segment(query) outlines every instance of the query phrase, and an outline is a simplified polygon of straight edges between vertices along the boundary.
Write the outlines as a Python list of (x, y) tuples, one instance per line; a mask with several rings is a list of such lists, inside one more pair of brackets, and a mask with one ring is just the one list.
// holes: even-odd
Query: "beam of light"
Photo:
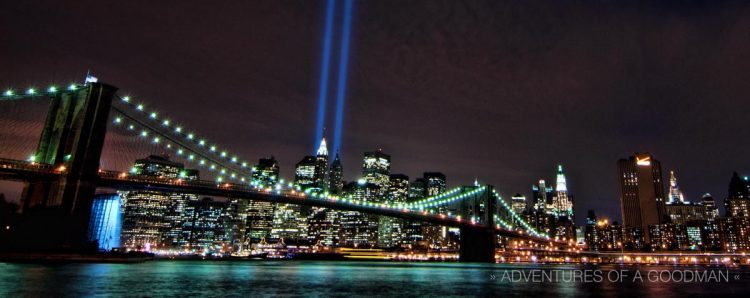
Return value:
[(349, 48), (350, 26), (352, 15), (353, 0), (345, 0), (344, 9), (343, 29), (341, 43), (339, 68), (338, 77), (338, 83), (336, 108), (335, 129), (333, 148), (334, 152), (341, 152), (341, 137), (343, 121), (343, 113), (346, 88), (347, 68), (348, 70)]
[(320, 86), (318, 102), (317, 122), (316, 129), (316, 135), (314, 141), (315, 146), (313, 150), (318, 149), (319, 143), (323, 137), (323, 132), (325, 120), (328, 85), (330, 60), (332, 33), (333, 22), (335, 7), (335, 0), (328, 0), (327, 3), (324, 38)]

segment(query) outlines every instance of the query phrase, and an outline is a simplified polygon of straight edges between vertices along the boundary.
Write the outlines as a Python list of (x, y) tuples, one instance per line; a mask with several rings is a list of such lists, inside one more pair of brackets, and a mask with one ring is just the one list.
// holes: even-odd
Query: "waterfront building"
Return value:
[[(341, 211), (340, 216), (340, 232), (339, 237), (341, 246), (350, 247), (371, 247), (377, 245), (377, 236), (379, 220), (377, 216), (361, 213), (357, 211)], [(379, 186), (373, 183), (368, 183), (363, 178), (355, 182), (351, 182), (346, 184), (343, 189), (344, 197), (349, 200), (354, 200), (362, 202), (378, 202), (378, 197), (381, 191)]]
[(594, 210), (588, 210), (586, 221), (586, 225), (584, 227), (584, 242), (586, 245), (588, 250), (592, 251), (596, 251), (600, 250), (600, 235), (597, 230), (597, 218)]
[(722, 250), (728, 252), (750, 252), (750, 218), (738, 216), (734, 217), (719, 218), (717, 221), (718, 229), (721, 240)]
[(303, 209), (300, 205), (292, 204), (278, 204), (274, 210), (273, 220), (270, 235), (270, 239), (289, 241), (307, 240), (308, 236), (308, 229), (307, 216), (303, 213)]
[(204, 198), (200, 200), (192, 200), (187, 202), (184, 212), (185, 218), (182, 231), (187, 242), (186, 248), (188, 248), (195, 252), (224, 252), (231, 249), (225, 246), (230, 242), (225, 232), (226, 224), (226, 216), (227, 202), (216, 201), (211, 198)]
[[(243, 206), (245, 217), (245, 232), (243, 244), (243, 248), (247, 248), (254, 243), (258, 243), (265, 238), (270, 238), (270, 233), (273, 225), (274, 213), (276, 205), (270, 202), (259, 201), (255, 200), (250, 200)], [(279, 182), (279, 176), (280, 168), (277, 160), (272, 156), (269, 158), (260, 158), (253, 169), (253, 181), (256, 185), (265, 187), (273, 185)]]
[(657, 225), (665, 222), (666, 215), (664, 197), (664, 190), (662, 178), (661, 166), (660, 162), (654, 159), (650, 154), (646, 153), (642, 154), (637, 153), (627, 159), (620, 159), (618, 162), (618, 167), (620, 187), (620, 198), (623, 223), (624, 226), (633, 228), (637, 233), (643, 235), (645, 242), (649, 242), (648, 226), (653, 225)]
[[(405, 237), (403, 240), (403, 244), (413, 247), (424, 244), (423, 243), (422, 223), (418, 221), (414, 221), (406, 220), (404, 224), (404, 231)], [(423, 178), (417, 178), (412, 182), (410, 183), (408, 191), (408, 201), (416, 201), (426, 197), (426, 180)]]
[[(407, 221), (391, 217), (381, 216), (380, 215), (378, 227), (378, 246), (384, 248), (397, 246), (404, 242), (405, 231), (404, 227)], [(396, 204), (405, 203), (408, 197), (409, 191), (409, 177), (402, 174), (390, 174), (389, 179), (388, 188), (385, 193), (386, 198), (386, 202)]]
[(340, 227), (339, 216), (340, 212), (338, 211), (325, 208), (315, 208), (308, 220), (309, 231), (308, 232), (308, 239), (310, 243), (330, 247), (335, 247), (339, 245), (339, 233)]
[[(428, 247), (434, 249), (441, 249), (449, 247), (448, 228), (444, 226), (434, 225), (436, 224), (422, 223), (422, 233), (423, 240)], [(445, 192), (447, 185), (447, 180), (445, 175), (440, 172), (426, 172), (422, 175), (425, 182), (425, 196), (428, 197), (436, 196)], [(433, 211), (438, 213), (445, 214), (449, 212), (448, 206), (442, 206)]]
[[(122, 202), (122, 215), (121, 245), (129, 249), (141, 249), (148, 250), (152, 248), (168, 248), (179, 247), (185, 244), (187, 240), (183, 236), (184, 210), (187, 203), (198, 199), (196, 195), (150, 191), (131, 191), (119, 192)], [(198, 171), (184, 168), (183, 164), (171, 161), (168, 156), (156, 155), (151, 155), (146, 158), (136, 160), (135, 164), (130, 172), (135, 175), (166, 179), (198, 180), (199, 176)]]

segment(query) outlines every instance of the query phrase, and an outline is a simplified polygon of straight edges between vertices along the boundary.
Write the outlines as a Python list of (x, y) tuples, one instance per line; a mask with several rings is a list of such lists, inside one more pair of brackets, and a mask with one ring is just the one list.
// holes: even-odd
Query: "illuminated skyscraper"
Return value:
[[(378, 246), (383, 247), (391, 247), (401, 244), (404, 237), (404, 227), (405, 221), (391, 217), (381, 216), (379, 218), (378, 231)], [(391, 203), (403, 203), (407, 200), (409, 189), (409, 177), (401, 174), (391, 174), (389, 179), (388, 188), (385, 194), (386, 202)]]
[(315, 161), (315, 165), (314, 182), (319, 189), (324, 190), (328, 189), (329, 186), (328, 171), (329, 166), (328, 161), (328, 152), (325, 138), (323, 138), (317, 151)]
[(736, 171), (734, 172), (729, 185), (729, 194), (725, 202), (726, 211), (727, 217), (750, 217), (750, 197), (748, 189), (749, 184), (746, 179), (741, 179)]
[[(433, 224), (423, 223), (422, 226), (423, 239), (428, 246), (435, 249), (444, 248), (448, 246), (448, 228), (446, 227)], [(425, 172), (423, 176), (426, 184), (425, 187), (425, 195), (428, 197), (438, 195), (445, 192), (447, 184), (446, 177), (445, 175), (439, 172)], [(437, 213), (448, 213), (449, 211), (447, 206), (442, 206), (437, 208)]]
[[(340, 244), (347, 247), (370, 246), (375, 246), (377, 242), (378, 219), (377, 216), (365, 214), (355, 211), (341, 211), (340, 216)], [(381, 192), (379, 187), (373, 183), (369, 183), (362, 179), (358, 181), (346, 184), (343, 189), (344, 197), (354, 200), (366, 202), (376, 202), (378, 197)]]
[(308, 228), (307, 217), (303, 214), (301, 206), (293, 204), (278, 204), (274, 211), (273, 221), (270, 236), (273, 239), (283, 239), (288, 240), (292, 239), (297, 240), (303, 240), (307, 239)]
[(677, 179), (674, 171), (670, 171), (670, 183), (668, 196), (668, 200), (665, 205), (665, 210), (672, 224), (677, 224), (684, 225), (691, 221), (702, 220), (704, 219), (705, 211), (705, 207), (699, 203), (694, 203), (686, 201), (683, 194), (680, 190), (677, 183)]
[[(413, 246), (420, 244), (423, 240), (422, 223), (418, 221), (412, 221), (408, 220), (404, 222), (404, 231), (405, 237), (402, 241), (402, 243), (407, 244)], [(409, 186), (408, 190), (408, 194), (407, 201), (414, 201), (419, 200), (425, 198), (426, 190), (426, 180), (423, 178), (416, 178)]]
[[(183, 236), (184, 210), (187, 203), (198, 199), (196, 195), (150, 191), (129, 191), (120, 193), (123, 203), (123, 212), (121, 236), (121, 245), (131, 249), (144, 249), (183, 246), (187, 241)], [(153, 177), (191, 180), (198, 179), (198, 171), (187, 169), (180, 163), (170, 161), (167, 156), (152, 155), (146, 158), (137, 160), (130, 174)]]
[(545, 233), (548, 233), (551, 227), (553, 214), (551, 206), (552, 206), (553, 188), (546, 185), (546, 181), (542, 179), (539, 179), (538, 184), (532, 185), (532, 202), (533, 204), (531, 218), (533, 219), (534, 225), (537, 229)]
[(553, 198), (552, 209), (552, 213), (557, 217), (567, 217), (567, 220), (572, 221), (573, 219), (573, 200), (572, 196), (568, 192), (567, 183), (565, 175), (562, 168), (562, 165), (558, 165), (557, 178), (556, 176), (555, 194)]
[(185, 209), (185, 220), (183, 226), (183, 232), (190, 248), (196, 252), (219, 252), (223, 250), (223, 244), (228, 242), (225, 231), (225, 215), (227, 204), (226, 202), (215, 201), (210, 198), (204, 198), (200, 200), (194, 200), (187, 202)]
[(677, 184), (677, 179), (675, 175), (674, 171), (670, 170), (670, 178), (669, 195), (668, 199), (667, 204), (684, 203), (684, 197)]
[(306, 189), (313, 188), (317, 186), (316, 179), (317, 158), (313, 156), (306, 156), (296, 164), (295, 169), (295, 178), (294, 183), (302, 189)]
[(339, 245), (339, 234), (340, 226), (339, 219), (340, 211), (324, 208), (313, 208), (312, 214), (308, 219), (308, 240), (313, 244), (317, 244), (330, 247), (334, 247)]
[(381, 150), (375, 150), (377, 151), (367, 152), (364, 154), (363, 167), (363, 179), (367, 182), (377, 185), (383, 193), (387, 188), (390, 172), (390, 155), (386, 154)]
[[(270, 237), (270, 233), (272, 228), (275, 207), (275, 203), (250, 200), (245, 206), (245, 213), (247, 217), (245, 224), (245, 238), (247, 244), (258, 243), (264, 238)], [(278, 182), (280, 168), (276, 159), (272, 156), (269, 158), (261, 158), (254, 167), (253, 178), (254, 183), (259, 185), (270, 186)]]
[(641, 154), (637, 153), (627, 159), (620, 159), (618, 162), (619, 178), (621, 193), (620, 199), (623, 223), (626, 228), (631, 227), (637, 229), (644, 237), (645, 242), (650, 243), (648, 228), (651, 225), (657, 225), (665, 222), (666, 215), (664, 189), (660, 162), (654, 159), (649, 153)]
[(343, 167), (338, 152), (330, 166), (329, 173), (329, 189), (330, 193), (335, 194), (339, 194), (343, 187)]
[(521, 215), (526, 209), (526, 197), (520, 194), (521, 193), (517, 193), (511, 197), (511, 207), (513, 211), (517, 214)]
[(702, 196), (702, 204), (704, 208), (704, 218), (707, 220), (712, 220), (718, 218), (719, 214), (719, 213), (715, 200), (711, 194), (707, 193)]
[(260, 185), (269, 186), (273, 185), (277, 183), (279, 178), (279, 164), (272, 155), (271, 157), (267, 158), (260, 158), (257, 164), (253, 167), (252, 180)]
[(553, 191), (552, 187), (546, 186), (545, 180), (541, 179), (537, 185), (532, 185), (533, 203), (533, 209), (538, 213), (543, 214), (552, 213), (548, 210), (547, 205), (551, 202), (553, 195)]

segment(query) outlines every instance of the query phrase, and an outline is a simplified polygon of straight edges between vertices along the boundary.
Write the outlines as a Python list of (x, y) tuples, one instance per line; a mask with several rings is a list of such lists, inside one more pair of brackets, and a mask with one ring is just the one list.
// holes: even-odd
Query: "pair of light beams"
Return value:
[[(353, 0), (343, 0), (344, 4), (343, 9), (344, 13), (342, 23), (342, 29), (339, 53), (338, 76), (336, 88), (336, 100), (334, 136), (332, 146), (334, 152), (339, 153), (341, 148), (344, 104), (346, 94), (346, 83), (349, 55), (349, 45), (353, 4)], [(322, 58), (321, 77), (318, 104), (316, 134), (314, 141), (316, 145), (313, 150), (319, 148), (319, 143), (323, 137), (326, 116), (330, 71), (333, 31), (334, 16), (336, 8), (336, 0), (327, 0)]]

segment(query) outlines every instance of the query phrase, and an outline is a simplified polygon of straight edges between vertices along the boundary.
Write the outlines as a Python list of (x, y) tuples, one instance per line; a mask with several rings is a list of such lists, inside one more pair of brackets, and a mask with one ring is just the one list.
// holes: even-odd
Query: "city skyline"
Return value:
[(228, 296), (418, 297), (718, 296), (735, 296), (749, 288), (750, 262), (750, 126), (750, 1), (351, 0), (101, 1), (36, 0), (0, 2), (0, 268), (0, 297), (113, 296)]
[[(353, 170), (362, 152), (381, 148), (393, 155), (393, 171), (415, 176), (424, 171), (442, 171), (451, 185), (470, 184), (476, 179), (495, 185), (505, 197), (519, 192), (530, 198), (528, 185), (542, 177), (552, 182), (551, 165), (564, 164), (579, 206), (613, 217), (619, 216), (616, 167), (612, 161), (635, 152), (649, 152), (660, 159), (666, 169), (678, 171), (686, 200), (697, 201), (707, 192), (722, 200), (726, 195), (726, 180), (733, 171), (744, 172), (750, 165), (741, 158), (745, 139), (732, 137), (748, 128), (731, 112), (748, 108), (743, 96), (750, 93), (736, 74), (750, 61), (746, 52), (744, 10), (729, 2), (707, 8), (693, 3), (672, 10), (658, 4), (646, 4), (641, 15), (634, 4), (612, 3), (594, 7), (557, 7), (561, 12), (557, 18), (547, 18), (552, 8), (540, 9), (532, 1), (517, 8), (542, 17), (538, 24), (511, 16), (504, 22), (485, 22), (508, 7), (430, 3), (398, 4), (401, 13), (389, 13), (397, 2), (359, 2), (354, 9), (350, 72), (342, 157), (344, 166)], [(273, 154), (280, 162), (283, 176), (290, 178), (295, 161), (316, 146), (311, 142), (317, 100), (324, 1), (279, 8), (272, 2), (248, 10), (239, 4), (225, 11), (221, 21), (210, 16), (196, 25), (184, 17), (199, 13), (188, 6), (158, 16), (198, 34), (175, 36), (152, 13), (128, 3), (107, 7), (94, 2), (82, 9), (54, 15), (55, 10), (10, 2), (1, 21), (4, 27), (26, 28), (5, 34), (12, 44), (28, 46), (2, 48), (3, 56), (14, 57), (0, 72), (3, 87), (26, 86), (78, 80), (87, 68), (103, 80), (117, 82), (124, 91), (155, 104), (158, 110), (198, 110), (208, 97), (215, 103), (207, 113), (178, 113), (184, 122), (210, 121), (217, 142), (232, 148), (246, 148), (240, 154), (251, 160)], [(120, 22), (107, 22), (97, 14), (83, 24), (71, 21), (84, 12), (121, 10)], [(630, 17), (643, 27), (635, 29), (616, 23), (603, 25), (582, 16), (600, 16), (617, 20)], [(114, 34), (130, 36), (127, 40), (82, 34), (103, 23)], [(639, 54), (640, 39), (656, 39), (663, 35), (675, 37), (660, 46), (652, 45)], [(443, 25), (428, 21), (426, 7), (444, 19)], [(18, 18), (28, 11), (35, 11), (31, 25)], [(705, 46), (707, 37), (724, 46), (720, 49)], [(344, 169), (346, 180), (355, 180), (354, 171)], [(154, 36), (165, 37), (164, 43), (149, 43)], [(497, 31), (507, 38), (497, 41), (490, 38)], [(585, 210), (576, 207), (576, 218), (584, 218)], [(152, 53), (169, 54), (165, 59), (154, 59)], [(61, 43), (68, 47), (64, 53), (54, 49)], [(125, 16), (130, 12), (138, 16), (138, 23)], [(479, 42), (487, 49), (465, 46)], [(408, 125), (387, 120), (408, 119)], [(586, 29), (589, 24), (602, 30), (593, 32)], [(683, 16), (700, 18), (701, 25)], [(712, 57), (710, 66), (699, 57)], [(22, 42), (28, 36), (47, 36)], [(250, 14), (241, 18), (234, 14), (240, 11)], [(553, 29), (560, 25), (569, 30), (560, 32)], [(247, 114), (258, 120), (243, 121)], [(81, 40), (92, 45), (83, 49)], [(282, 40), (273, 37), (279, 34), (287, 36)], [(237, 132), (248, 137), (233, 138)], [(159, 81), (159, 89), (149, 86)]]

